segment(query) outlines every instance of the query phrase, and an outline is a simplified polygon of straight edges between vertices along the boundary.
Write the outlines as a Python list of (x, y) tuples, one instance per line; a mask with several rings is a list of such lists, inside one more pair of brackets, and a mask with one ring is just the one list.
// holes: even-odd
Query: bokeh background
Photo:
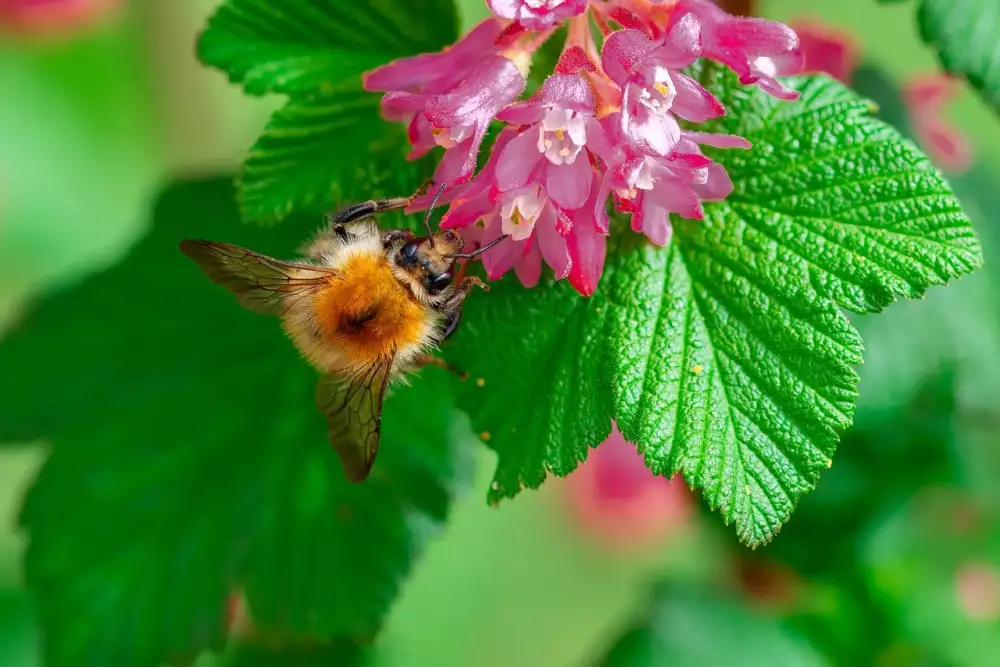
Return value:
[[(598, 664), (624, 631), (648, 617), (650, 597), (672, 664), (1000, 665), (1000, 535), (994, 509), (1000, 506), (1000, 411), (1000, 287), (991, 242), (1000, 199), (1000, 119), (962, 84), (942, 113), (971, 144), (973, 165), (956, 167), (951, 177), (985, 242), (988, 267), (951, 288), (933, 290), (925, 301), (893, 305), (881, 318), (859, 320), (867, 347), (857, 425), (847, 436), (831, 470), (771, 546), (750, 553), (683, 488), (649, 476), (632, 450), (622, 442), (601, 449), (577, 472), (494, 510), (483, 501), (493, 458), (483, 447), (475, 489), (459, 500), (447, 532), (432, 544), (391, 614), (373, 661), (380, 666), (566, 666)], [(174, 178), (233, 172), (278, 101), (246, 98), (219, 73), (202, 68), (194, 58), (194, 37), (217, 0), (71, 0), (36, 4), (33, 15), (21, 13), (19, 0), (0, 0), (0, 335), (32, 297), (61, 287), (117, 260), (144, 231), (155, 194)], [(839, 29), (855, 40), (860, 63), (854, 81), (903, 131), (923, 127), (898, 92), (916, 76), (936, 73), (936, 61), (916, 36), (912, 3), (881, 5), (871, 0), (771, 0), (757, 5), (761, 15), (794, 23), (807, 20)], [(45, 443), (6, 443), (0, 450), (0, 667), (41, 666), (34, 604), (22, 584), (23, 536), (15, 529), (21, 498), (45, 456)], [(772, 644), (755, 649), (772, 631), (793, 637), (810, 657), (779, 659)], [(642, 631), (615, 648), (618, 664), (646, 665)], [(720, 584), (731, 594), (722, 610), (699, 594), (699, 586)], [(482, 0), (460, 0), (468, 26), (485, 13)], [(747, 619), (765, 619), (767, 630), (735, 631)]]

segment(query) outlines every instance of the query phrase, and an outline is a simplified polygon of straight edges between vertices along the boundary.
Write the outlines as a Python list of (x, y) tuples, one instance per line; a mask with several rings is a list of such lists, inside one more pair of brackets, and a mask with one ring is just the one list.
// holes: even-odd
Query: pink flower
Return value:
[(485, 21), (451, 49), (437, 54), (426, 54), (395, 61), (366, 75), (364, 81), (365, 89), (389, 91), (382, 98), (383, 112), (388, 119), (409, 123), (409, 136), (412, 144), (411, 159), (423, 155), (435, 145), (445, 147), (445, 153), (435, 173), (436, 183), (452, 183), (466, 180), (474, 170), (479, 150), (489, 124), (500, 110), (517, 98), (525, 86), (525, 78), (513, 61), (496, 53), (495, 40), (501, 30), (495, 21)]
[[(699, 147), (750, 148), (742, 137), (699, 132), (689, 127), (726, 114), (722, 103), (682, 70), (704, 55), (735, 69), (743, 84), (755, 84), (776, 97), (790, 99), (798, 96), (774, 78), (802, 70), (802, 52), (795, 33), (780, 23), (731, 16), (707, 0), (487, 0), (496, 18), (484, 21), (451, 48), (390, 63), (365, 76), (366, 89), (383, 91), (382, 108), (386, 118), (408, 124), (413, 159), (440, 145), (446, 149), (434, 175), (441, 203), (450, 205), (441, 226), (463, 229), (467, 253), (490, 244), (481, 257), (489, 279), (496, 279), (513, 269), (526, 287), (539, 283), (543, 262), (585, 296), (596, 291), (604, 265), (610, 225), (607, 202), (631, 218), (631, 228), (660, 246), (670, 240), (673, 215), (696, 219), (704, 217), (703, 202), (724, 200), (734, 187), (724, 168), (705, 155)], [(567, 27), (561, 56), (534, 98), (519, 101), (534, 54), (562, 23)], [(477, 157), (489, 124), (504, 123), (483, 169), (475, 175)], [(429, 193), (409, 208), (412, 213), (426, 208), (433, 198)], [(592, 27), (599, 29), (605, 39), (599, 52)]]
[(735, 17), (718, 8), (711, 0), (679, 0), (676, 9), (676, 19), (682, 19), (686, 13), (694, 14), (700, 23), (702, 30), (701, 42), (702, 54), (731, 68), (739, 75), (741, 84), (757, 84), (762, 90), (779, 99), (792, 100), (797, 99), (798, 93), (783, 86), (776, 80), (775, 76), (787, 76), (801, 73), (803, 66), (803, 56), (796, 33), (784, 24), (757, 18)]
[(587, 9), (588, 0), (487, 0), (487, 4), (492, 12), (502, 19), (517, 21), (523, 27), (530, 30), (547, 30), (563, 20), (580, 14)]
[(683, 530), (692, 512), (691, 496), (681, 479), (671, 480), (654, 475), (646, 468), (642, 457), (632, 444), (628, 443), (613, 423), (613, 431), (606, 441), (590, 452), (588, 459), (565, 480), (568, 506), (581, 530), (604, 547), (622, 551), (631, 551), (651, 545)]
[(122, 4), (122, 0), (0, 0), (0, 32), (5, 31), (26, 35), (36, 35), (61, 33), (85, 27), (98, 21)]
[(655, 43), (637, 30), (625, 30), (614, 33), (606, 41), (601, 55), (605, 73), (622, 88), (623, 98), (620, 118), (623, 131), (637, 144), (662, 156), (672, 152), (680, 139), (680, 128), (674, 114), (694, 122), (702, 122), (726, 113), (720, 102), (699, 84), (677, 70), (691, 65), (699, 53), (700, 25), (691, 14), (677, 22), (664, 40)]
[(793, 25), (800, 41), (804, 62), (803, 72), (825, 73), (849, 85), (858, 61), (858, 49), (855, 40), (847, 34), (815, 21), (801, 21)]
[(970, 142), (964, 133), (945, 118), (942, 107), (956, 94), (956, 82), (945, 75), (935, 74), (914, 77), (905, 83), (902, 94), (908, 110), (910, 122), (916, 138), (925, 149), (936, 164), (946, 171), (961, 172), (967, 170), (971, 165), (973, 152)]

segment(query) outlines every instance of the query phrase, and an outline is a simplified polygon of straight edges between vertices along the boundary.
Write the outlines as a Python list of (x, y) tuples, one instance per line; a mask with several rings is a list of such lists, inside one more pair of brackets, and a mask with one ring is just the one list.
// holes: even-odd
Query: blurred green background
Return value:
[[(1000, 380), (1000, 310), (995, 269), (990, 265), (955, 288), (933, 292), (926, 301), (892, 306), (884, 319), (861, 322), (867, 349), (857, 427), (844, 442), (833, 469), (772, 545), (751, 555), (694, 500), (661, 486), (635, 502), (645, 505), (640, 517), (609, 522), (593, 508), (601, 486), (584, 471), (492, 510), (482, 501), (493, 459), (483, 448), (475, 489), (459, 501), (447, 532), (433, 543), (393, 611), (375, 655), (376, 665), (565, 666), (595, 664), (646, 605), (653, 581), (731, 588), (752, 613), (777, 619), (832, 664), (925, 665), (1000, 665), (1000, 588), (993, 509), (1000, 498), (995, 410)], [(95, 19), (43, 31), (8, 25), (0, 33), (0, 327), (9, 324), (29, 297), (67, 284), (118, 259), (145, 228), (153, 197), (171, 178), (232, 172), (278, 101), (246, 98), (219, 73), (202, 68), (194, 58), (193, 39), (217, 0), (131, 0), (114, 5)], [(32, 601), (21, 585), (22, 538), (14, 528), (20, 500), (45, 454), (44, 443), (20, 443), (0, 449), (0, 667), (40, 666)], [(898, 82), (908, 75), (937, 70), (932, 54), (918, 42), (910, 3), (880, 5), (871, 0), (770, 1), (762, 4), (763, 15), (787, 21), (815, 17), (855, 35), (867, 62)], [(716, 619), (718, 610), (695, 593), (672, 596), (669, 586), (652, 613), (674, 634), (671, 664), (787, 664), (773, 656), (761, 662), (746, 641), (759, 633), (692, 621), (693, 610)], [(978, 167), (955, 183), (990, 251), (1000, 151), (1000, 120), (965, 89), (947, 113), (973, 139)], [(639, 635), (631, 637), (621, 664), (653, 664)], [(484, 13), (482, 0), (461, 0), (467, 25)], [(892, 97), (891, 86), (876, 76), (864, 80)], [(736, 657), (721, 663), (724, 648)]]

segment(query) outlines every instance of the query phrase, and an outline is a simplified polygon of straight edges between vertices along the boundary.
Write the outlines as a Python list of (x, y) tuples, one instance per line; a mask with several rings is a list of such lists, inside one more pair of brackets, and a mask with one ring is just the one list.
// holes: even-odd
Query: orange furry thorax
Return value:
[(324, 342), (341, 350), (351, 362), (371, 362), (378, 358), (388, 358), (400, 349), (420, 342), (425, 330), (426, 310), (394, 276), (387, 259), (382, 255), (359, 253), (348, 258), (336, 277), (331, 278), (329, 285), (318, 293), (314, 303), (316, 322)]

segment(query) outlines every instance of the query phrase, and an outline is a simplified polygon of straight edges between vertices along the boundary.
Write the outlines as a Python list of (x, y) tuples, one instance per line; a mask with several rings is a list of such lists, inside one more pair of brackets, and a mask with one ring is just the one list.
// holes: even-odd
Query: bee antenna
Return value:
[(497, 245), (508, 238), (509, 238), (509, 234), (504, 234), (496, 239), (470, 253), (459, 253), (446, 255), (443, 257), (450, 259), (474, 259)]
[(426, 228), (428, 232), (428, 241), (431, 248), (434, 247), (433, 233), (430, 222), (434, 209), (447, 185), (446, 183), (438, 189), (433, 199), (425, 217), (424, 222)]

